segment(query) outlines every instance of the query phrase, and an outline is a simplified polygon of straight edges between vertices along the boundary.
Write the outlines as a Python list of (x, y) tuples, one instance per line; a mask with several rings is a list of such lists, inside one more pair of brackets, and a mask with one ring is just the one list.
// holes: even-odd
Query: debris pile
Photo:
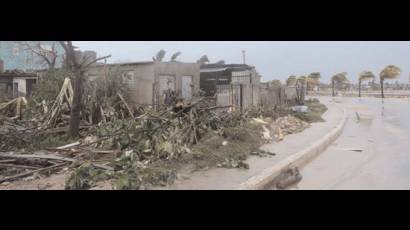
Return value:
[(215, 106), (212, 98), (200, 97), (189, 103), (178, 103), (166, 108), (153, 108), (149, 106), (131, 106), (128, 101), (126, 84), (118, 77), (106, 76), (86, 84), (80, 126), (80, 138), (73, 140), (65, 136), (68, 129), (73, 96), (70, 74), (50, 71), (37, 85), (38, 89), (30, 99), (20, 98), (0, 105), (0, 183), (43, 173), (47, 174), (67, 168), (72, 172), (65, 185), (65, 189), (90, 189), (99, 181), (111, 181), (115, 189), (141, 189), (151, 186), (162, 186), (173, 183), (178, 177), (178, 170), (188, 165), (193, 165), (194, 170), (212, 167), (241, 168), (246, 169), (250, 167), (245, 161), (248, 155), (273, 156), (275, 154), (257, 150), (263, 140), (270, 142), (273, 136), (280, 139), (289, 134), (299, 132), (310, 125), (290, 115), (290, 109), (274, 107), (270, 108), (253, 108), (243, 113)]
[(269, 129), (271, 130), (276, 141), (280, 141), (283, 140), (284, 136), (291, 134), (302, 132), (306, 128), (310, 127), (310, 124), (292, 116), (293, 115), (286, 115), (288, 116), (281, 117), (277, 119), (269, 125)]
[(34, 174), (45, 173), (49, 174), (53, 171), (58, 170), (65, 166), (67, 166), (75, 160), (55, 155), (29, 154), (0, 153), (0, 183), (13, 181), (17, 179), (34, 175)]

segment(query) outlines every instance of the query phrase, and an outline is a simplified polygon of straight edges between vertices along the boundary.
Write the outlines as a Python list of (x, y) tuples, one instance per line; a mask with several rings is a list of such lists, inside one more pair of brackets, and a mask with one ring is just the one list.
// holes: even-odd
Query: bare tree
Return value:
[(31, 43), (27, 41), (26, 41), (19, 43), (21, 44), (26, 48), (24, 49), (32, 53), (41, 58), (43, 63), (46, 63), (49, 69), (54, 69), (56, 64), (56, 61), (58, 57), (58, 54), (54, 43), (52, 44), (51, 49), (47, 49), (42, 46), (41, 42)]
[(73, 100), (72, 107), (70, 113), (70, 120), (69, 131), (68, 135), (73, 138), (78, 137), (78, 134), (81, 116), (82, 100), (83, 85), (82, 83), (84, 79), (84, 73), (90, 66), (98, 61), (109, 58), (112, 55), (101, 57), (91, 61), (89, 56), (84, 58), (79, 55), (79, 51), (76, 51), (74, 46), (72, 45), (72, 41), (59, 41), (60, 45), (62, 46), (65, 51), (66, 61), (67, 66), (66, 67), (72, 71), (74, 75)]
[(399, 76), (401, 72), (401, 70), (399, 67), (392, 65), (388, 65), (380, 72), (380, 76), (381, 94), (382, 98), (384, 98), (384, 80), (387, 79), (393, 79)]
[(359, 98), (360, 96), (361, 98), (361, 85), (363, 81), (371, 80), (375, 79), (375, 75), (370, 71), (364, 71), (359, 74), (358, 83)]

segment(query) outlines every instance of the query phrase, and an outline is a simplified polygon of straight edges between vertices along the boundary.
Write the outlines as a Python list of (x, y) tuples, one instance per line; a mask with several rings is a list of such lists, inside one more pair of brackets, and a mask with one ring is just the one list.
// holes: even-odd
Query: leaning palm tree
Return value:
[(363, 81), (371, 80), (375, 79), (375, 75), (370, 71), (364, 71), (359, 74), (358, 83), (359, 97), (361, 97), (361, 85)]
[(174, 53), (171, 57), (171, 61), (176, 61), (177, 57), (181, 55), (183, 53), (179, 52)]
[(225, 65), (225, 61), (223, 60), (221, 60), (217, 62), (214, 64), (221, 65)]
[(331, 78), (332, 86), (332, 95), (334, 98), (335, 94), (335, 84), (340, 84), (348, 82), (347, 75), (347, 73), (345, 72), (341, 72), (343, 73), (339, 73), (335, 75)]
[(297, 82), (297, 79), (295, 75), (290, 75), (292, 76), (289, 76), (286, 82), (286, 85), (289, 86), (295, 86)]
[(204, 55), (200, 57), (201, 58), (197, 60), (197, 63), (202, 64), (200, 65), (207, 63), (209, 63), (210, 62), (207, 56), (208, 55)]
[(321, 74), (318, 72), (314, 72), (308, 75), (306, 81), (307, 79), (306, 84), (306, 94), (308, 94), (309, 87), (312, 85), (319, 85), (320, 81), (319, 81), (321, 77)]
[(381, 94), (382, 98), (384, 98), (384, 80), (387, 79), (393, 79), (399, 76), (401, 72), (401, 70), (399, 67), (392, 65), (388, 65), (380, 72), (380, 76)]
[(156, 56), (152, 58), (154, 59), (152, 60), (157, 61), (161, 62), (165, 56), (166, 52), (166, 51), (162, 49), (156, 54)]

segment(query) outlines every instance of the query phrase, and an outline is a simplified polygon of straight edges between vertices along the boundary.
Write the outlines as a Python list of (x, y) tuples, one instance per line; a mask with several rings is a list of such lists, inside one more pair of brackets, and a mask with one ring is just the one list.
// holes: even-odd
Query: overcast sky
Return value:
[(406, 83), (410, 74), (410, 41), (400, 42), (396, 41), (390, 42), (375, 42), (371, 41), (331, 42), (318, 41), (310, 42), (288, 41), (284, 42), (274, 41), (225, 41), (221, 42), (217, 41), (124, 41), (79, 41), (73, 43), (83, 50), (95, 50), (98, 56), (112, 54), (108, 62), (131, 61), (149, 61), (161, 48), (167, 52), (164, 60), (168, 60), (173, 53), (180, 51), (182, 55), (177, 58), (183, 62), (194, 62), (205, 53), (212, 63), (223, 59), (227, 63), (242, 63), (242, 50), (246, 50), (246, 64), (254, 65), (262, 77), (262, 82), (275, 79), (285, 80), (288, 76), (293, 74), (298, 76), (314, 72), (321, 72), (323, 81), (327, 83), (332, 75), (339, 72), (348, 72), (348, 76), (351, 81), (356, 81), (358, 73), (364, 70), (372, 70), (377, 76), (384, 65), (395, 64), (403, 70), (398, 80)]

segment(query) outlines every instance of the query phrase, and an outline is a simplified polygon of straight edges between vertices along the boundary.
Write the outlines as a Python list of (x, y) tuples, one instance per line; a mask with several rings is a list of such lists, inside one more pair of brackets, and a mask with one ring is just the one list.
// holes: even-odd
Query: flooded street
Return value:
[[(341, 136), (327, 150), (301, 170), (303, 178), (296, 189), (410, 189), (410, 99), (386, 99), (382, 100), (378, 98), (339, 98), (334, 101), (348, 110), (348, 120)], [(320, 100), (332, 101), (332, 98), (324, 97)]]

